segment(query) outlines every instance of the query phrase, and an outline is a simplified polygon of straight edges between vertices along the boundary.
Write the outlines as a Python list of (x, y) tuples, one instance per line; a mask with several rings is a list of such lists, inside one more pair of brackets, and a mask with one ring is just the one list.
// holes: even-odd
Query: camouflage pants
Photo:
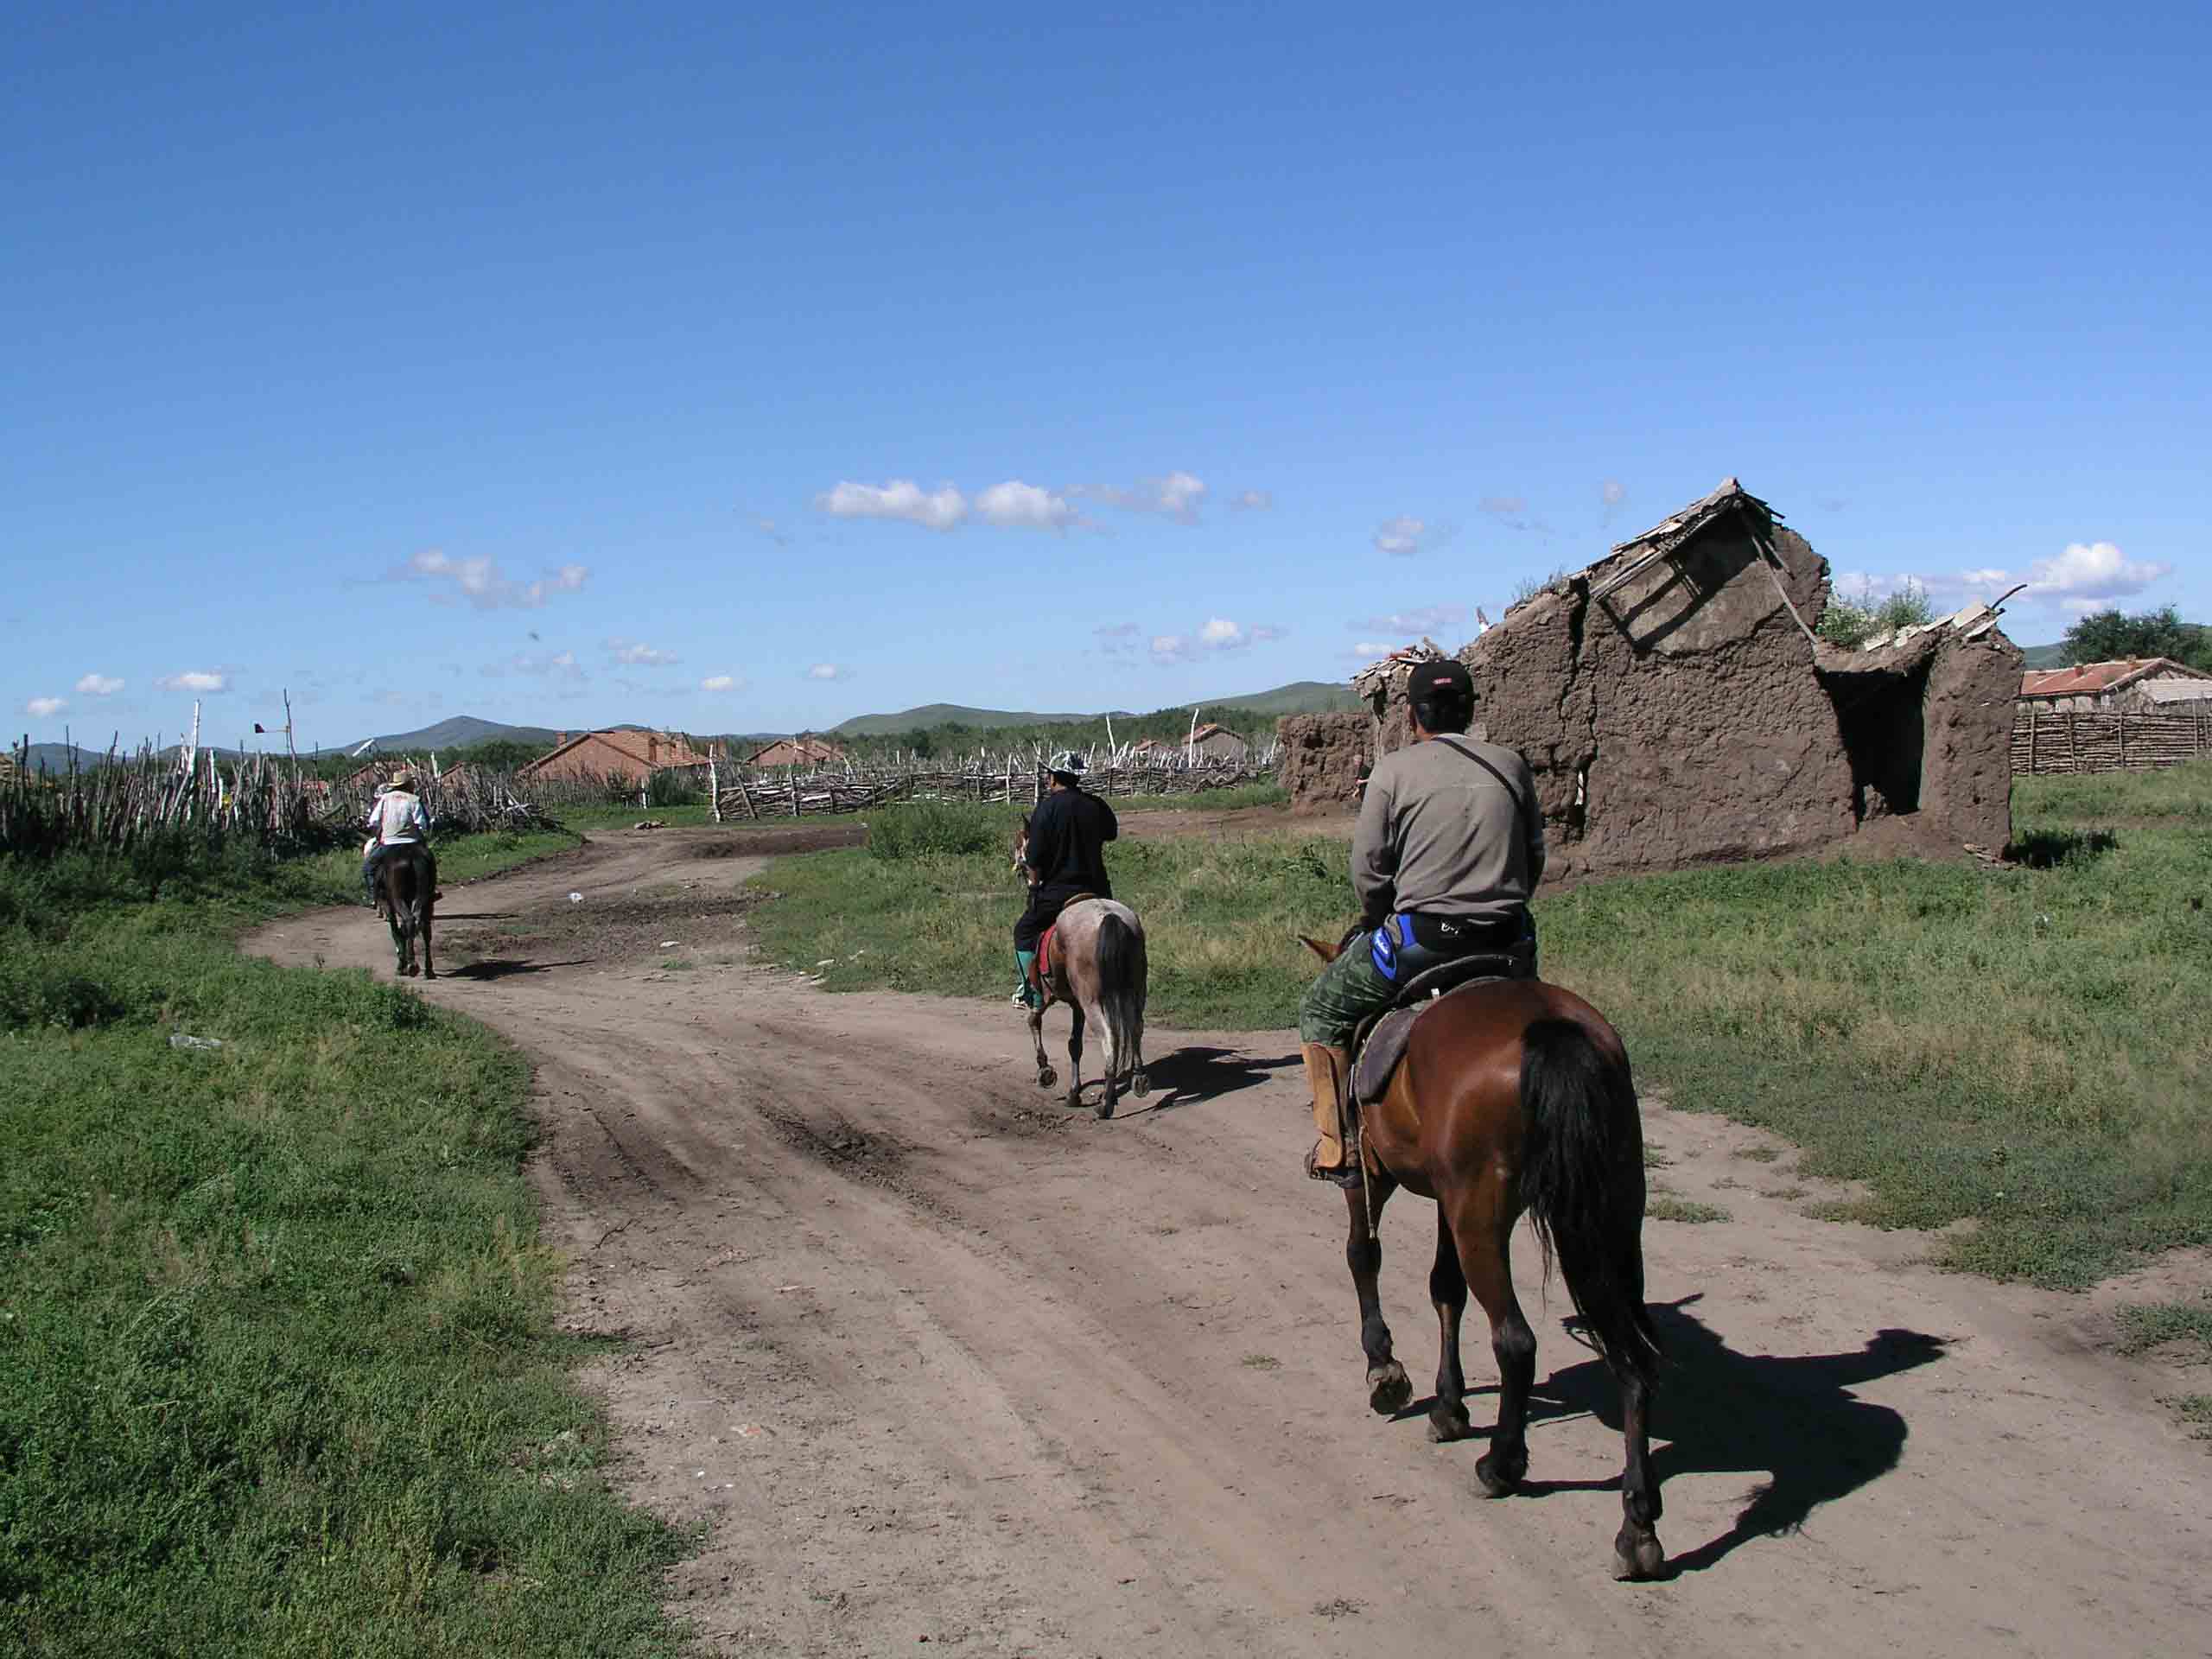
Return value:
[(1300, 1023), (1300, 1041), (1347, 1047), (1359, 1023), (1370, 1014), (1387, 1007), (1395, 996), (1397, 988), (1374, 966), (1370, 933), (1363, 931), (1353, 938), (1308, 988), (1301, 1002)]

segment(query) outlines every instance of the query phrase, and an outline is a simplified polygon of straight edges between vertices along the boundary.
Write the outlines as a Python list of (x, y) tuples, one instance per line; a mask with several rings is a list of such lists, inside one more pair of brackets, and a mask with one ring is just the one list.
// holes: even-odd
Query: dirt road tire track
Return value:
[[(1646, 1227), (1650, 1293), (1675, 1354), (1655, 1416), (1675, 1580), (1635, 1587), (1606, 1580), (1621, 1452), (1610, 1383), (1561, 1328), (1564, 1293), (1538, 1284), (1525, 1238), (1516, 1266), (1541, 1342), (1529, 1497), (1484, 1503), (1473, 1479), (1496, 1375), (1478, 1318), (1468, 1331), (1472, 1441), (1430, 1445), (1421, 1402), (1395, 1422), (1368, 1415), (1337, 1195), (1298, 1176), (1306, 1113), (1292, 1035), (1148, 1033), (1157, 1094), (1108, 1123), (1067, 1113), (1031, 1087), (1023, 1026), (1007, 1008), (885, 995), (835, 995), (743, 960), (677, 974), (634, 952), (422, 988), (501, 1031), (531, 1055), (544, 1140), (532, 1166), (552, 1239), (571, 1255), (572, 1322), (631, 1344), (591, 1374), (624, 1437), (626, 1489), (672, 1521), (707, 1522), (706, 1548), (673, 1575), (671, 1605), (721, 1654), (913, 1654), (924, 1639), (973, 1655), (1629, 1654), (2212, 1652), (2207, 1459), (2157, 1404), (2158, 1378), (2082, 1343), (2083, 1304), (1914, 1268), (1914, 1241), (1814, 1221), (1748, 1182), (1719, 1192), (1732, 1221)], [(464, 938), (472, 913), (552, 914), (577, 889), (588, 906), (742, 879), (749, 859), (698, 860), (703, 831), (624, 836), (448, 897), (441, 940)], [(1433, 1211), (1402, 1198), (1385, 1217), (1384, 1305), (1421, 1395), (1435, 1362), (1426, 1294)], [(1748, 1176), (1753, 1132), (1646, 1104), (1646, 1134), (1693, 1197)], [(318, 912), (263, 930), (248, 947), (282, 961), (391, 970), (383, 927), (365, 911)], [(734, 945), (739, 923), (702, 905), (698, 931)]]

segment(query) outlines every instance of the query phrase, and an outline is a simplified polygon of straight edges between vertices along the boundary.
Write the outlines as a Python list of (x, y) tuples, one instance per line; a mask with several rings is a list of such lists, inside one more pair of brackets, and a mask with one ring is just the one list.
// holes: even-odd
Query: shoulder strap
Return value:
[(1521, 821), (1524, 840), (1529, 837), (1532, 809), (1498, 769), (1479, 755), (1453, 741), (1449, 735), (1437, 734), (1435, 740), (1491, 774), (1515, 804), (1516, 816)]

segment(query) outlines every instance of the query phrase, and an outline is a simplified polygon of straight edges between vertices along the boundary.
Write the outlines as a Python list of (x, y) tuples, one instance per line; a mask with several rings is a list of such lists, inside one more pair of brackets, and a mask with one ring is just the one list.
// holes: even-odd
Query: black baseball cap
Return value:
[(1477, 700), (1471, 676), (1465, 665), (1453, 658), (1415, 664), (1408, 679), (1408, 700), (1416, 705), (1439, 700), (1471, 702)]

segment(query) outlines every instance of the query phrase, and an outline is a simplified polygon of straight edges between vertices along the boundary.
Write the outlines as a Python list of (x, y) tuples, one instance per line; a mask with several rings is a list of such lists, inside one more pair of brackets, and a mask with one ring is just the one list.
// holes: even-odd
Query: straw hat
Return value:
[(416, 781), (416, 774), (410, 767), (403, 766), (391, 774), (391, 784), (392, 788), (399, 790), (411, 790)]

